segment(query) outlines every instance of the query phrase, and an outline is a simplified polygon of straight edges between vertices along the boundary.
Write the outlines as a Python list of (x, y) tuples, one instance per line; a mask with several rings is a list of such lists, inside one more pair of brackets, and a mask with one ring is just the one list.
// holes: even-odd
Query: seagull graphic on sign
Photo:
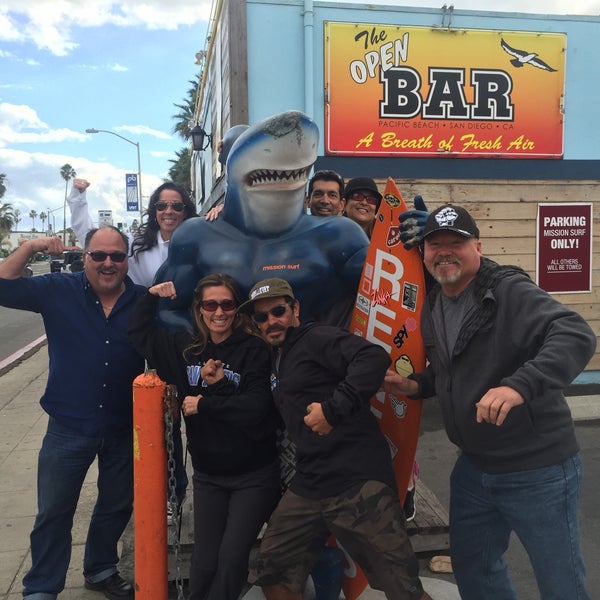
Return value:
[(526, 65), (530, 65), (546, 71), (555, 72), (556, 70), (540, 59), (537, 53), (513, 48), (506, 43), (504, 39), (501, 39), (501, 46), (507, 53), (515, 58), (510, 61), (513, 66), (520, 68)]

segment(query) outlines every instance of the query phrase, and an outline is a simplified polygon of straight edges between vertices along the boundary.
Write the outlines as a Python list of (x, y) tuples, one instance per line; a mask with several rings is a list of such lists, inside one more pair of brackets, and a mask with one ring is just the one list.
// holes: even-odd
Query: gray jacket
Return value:
[[(411, 376), (420, 384), (420, 397), (437, 396), (442, 408), (445, 426), (448, 436), (478, 468), (491, 473), (521, 471), (557, 464), (574, 455), (579, 449), (569, 408), (562, 391), (583, 370), (595, 351), (596, 336), (583, 318), (557, 301), (539, 287), (518, 267), (501, 266), (485, 257), (474, 281), (474, 306), (464, 318), (451, 358), (447, 357), (443, 339), (435, 329), (432, 314), (441, 293), (437, 284), (428, 296), (421, 320), (422, 334), (430, 364), (424, 372)], [(523, 395), (525, 404), (512, 408), (502, 426), (476, 422), (476, 402), (491, 388), (507, 385)]]

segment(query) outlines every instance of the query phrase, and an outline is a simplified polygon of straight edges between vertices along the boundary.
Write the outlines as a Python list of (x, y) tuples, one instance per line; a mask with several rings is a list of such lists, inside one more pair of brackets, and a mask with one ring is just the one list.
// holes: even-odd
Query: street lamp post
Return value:
[(48, 214), (52, 217), (53, 225), (53, 234), (56, 235), (56, 229), (54, 212), (60, 210), (64, 207), (59, 207), (54, 209), (50, 209), (48, 206), (47, 210)]
[(135, 142), (113, 131), (91, 128), (89, 128), (84, 131), (91, 134), (100, 133), (107, 133), (116, 136), (129, 143), (136, 146), (137, 151), (138, 179), (137, 183), (139, 212), (140, 212), (140, 223), (141, 225), (143, 216), (142, 203), (141, 173), (140, 151), (140, 147), (139, 142)]

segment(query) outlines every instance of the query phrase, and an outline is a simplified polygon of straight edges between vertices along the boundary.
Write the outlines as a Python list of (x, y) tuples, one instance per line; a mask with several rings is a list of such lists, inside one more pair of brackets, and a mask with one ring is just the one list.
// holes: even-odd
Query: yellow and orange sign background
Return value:
[[(392, 156), (396, 155), (431, 156), (443, 154), (455, 156), (484, 156), (526, 158), (560, 158), (563, 153), (563, 106), (565, 72), (566, 34), (451, 29), (325, 22), (325, 150), (327, 154)], [(405, 60), (391, 66), (388, 58), (394, 54), (387, 52), (388, 66), (409, 68), (418, 72), (421, 81), (419, 91), (424, 103), (429, 91), (429, 69), (461, 69), (464, 73), (464, 98), (469, 105), (474, 101), (474, 89), (470, 82), (472, 69), (506, 72), (512, 84), (510, 99), (513, 106), (513, 120), (424, 119), (421, 114), (410, 118), (380, 117), (380, 105), (384, 98), (384, 86), (379, 77), (383, 46), (396, 40), (406, 40)], [(500, 46), (502, 39), (513, 48), (535, 54), (556, 71), (543, 70), (528, 63), (516, 68), (510, 61), (515, 59)], [(360, 84), (351, 76), (351, 64), (357, 60), (366, 65), (368, 60), (378, 62), (373, 75)]]

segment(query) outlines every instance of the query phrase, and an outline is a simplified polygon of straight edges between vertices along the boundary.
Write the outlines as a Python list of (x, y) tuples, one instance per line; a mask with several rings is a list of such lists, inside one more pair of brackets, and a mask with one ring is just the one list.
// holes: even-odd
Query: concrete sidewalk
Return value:
[[(43, 345), (38, 351), (20, 360), (18, 364), (0, 376), (0, 479), (2, 483), (0, 494), (0, 596), (3, 600), (19, 600), (22, 596), (22, 579), (31, 564), (29, 538), (36, 514), (36, 490), (37, 456), (46, 429), (47, 415), (40, 407), (39, 401), (46, 384), (48, 361), (46, 349)], [(64, 592), (58, 597), (62, 600), (97, 600), (104, 597), (101, 593), (86, 590), (83, 585), (82, 569), (84, 546), (89, 520), (96, 496), (96, 483), (97, 471), (94, 464), (86, 478), (74, 521), (73, 534), (73, 551)], [(121, 541), (121, 562), (119, 566), (122, 575), (130, 581), (134, 581), (133, 562), (133, 533), (131, 523)], [(454, 585), (443, 580), (427, 579), (426, 584), (435, 600), (458, 600), (459, 596)], [(361, 596), (361, 600), (384, 598), (383, 594), (367, 589)], [(262, 591), (253, 587), (245, 596), (246, 600), (263, 598)], [(313, 596), (310, 585), (305, 596), (308, 600)]]
[[(21, 359), (15, 367), (5, 372), (0, 378), (0, 479), (0, 569), (0, 600), (16, 600), (21, 598), (22, 579), (30, 565), (29, 535), (32, 528), (36, 512), (36, 488), (37, 456), (47, 424), (47, 416), (40, 407), (39, 401), (46, 384), (48, 361), (46, 349), (43, 345), (38, 351)], [(73, 528), (73, 551), (65, 590), (60, 596), (60, 600), (90, 600), (103, 598), (102, 593), (86, 590), (83, 586), (82, 566), (84, 546), (88, 523), (96, 496), (96, 468), (92, 467), (84, 484)], [(435, 600), (459, 600), (459, 595), (451, 576), (438, 576), (423, 568), (426, 563), (422, 560), (422, 575), (426, 589)], [(597, 395), (568, 398), (575, 419), (599, 418), (600, 410), (600, 399)], [(133, 534), (131, 523), (121, 541), (122, 560), (119, 567), (123, 576), (133, 582)], [(367, 589), (359, 600), (384, 599), (383, 594)], [(262, 593), (253, 587), (245, 596), (246, 600), (263, 598)], [(307, 600), (312, 595), (309, 588), (306, 595)]]
[[(0, 479), (2, 483), (0, 491), (0, 597), (4, 600), (16, 600), (22, 598), (22, 579), (31, 564), (29, 544), (29, 537), (36, 514), (36, 491), (37, 457), (47, 425), (47, 414), (40, 408), (39, 401), (46, 384), (48, 365), (47, 351), (44, 346), (0, 377)], [(104, 595), (84, 589), (82, 570), (84, 546), (90, 517), (96, 497), (96, 469), (94, 464), (90, 470), (83, 487), (73, 527), (73, 551), (65, 589), (60, 598), (66, 600), (99, 600)], [(132, 560), (123, 561), (122, 569), (124, 576), (133, 579)]]

